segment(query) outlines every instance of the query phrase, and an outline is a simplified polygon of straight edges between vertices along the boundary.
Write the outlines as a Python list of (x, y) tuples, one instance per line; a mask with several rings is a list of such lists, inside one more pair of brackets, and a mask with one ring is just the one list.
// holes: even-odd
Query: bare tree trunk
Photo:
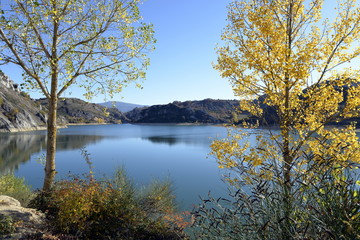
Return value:
[[(55, 166), (56, 145), (57, 129), (57, 113), (58, 93), (57, 95), (58, 87), (58, 59), (57, 54), (58, 32), (59, 23), (58, 25), (58, 19), (53, 18), (53, 34), (52, 38), (51, 61), (51, 91), (49, 100), (49, 113), (47, 125), (47, 150), (45, 170), (45, 176), (44, 180), (43, 191), (50, 191), (54, 182), (56, 173)], [(54, 11), (56, 11), (56, 1), (51, 1), (53, 6)]]
[[(290, 101), (291, 81), (289, 72), (286, 71), (285, 74), (285, 108), (283, 116), (283, 120), (281, 124), (281, 134), (283, 138), (283, 170), (284, 177), (283, 190), (284, 218), (284, 226), (282, 230), (283, 239), (291, 239), (293, 236), (292, 231), (291, 214), (293, 210), (292, 207), (292, 187), (291, 171), (293, 162), (293, 158), (290, 151), (290, 134), (292, 114), (291, 113)], [(293, 31), (293, 10), (294, 4), (293, 0), (290, 0), (288, 8), (287, 29), (287, 47), (286, 64), (291, 58), (292, 53)]]
[(292, 157), (290, 152), (289, 133), (288, 125), (286, 124), (282, 127), (281, 134), (283, 138), (283, 154), (282, 152), (283, 158), (283, 192), (284, 222), (282, 230), (283, 239), (289, 239), (292, 237), (291, 230), (291, 222), (290, 217), (291, 219), (292, 205), (292, 187), (291, 170), (293, 161), (293, 157)]
[(49, 112), (47, 124), (47, 151), (46, 156), (45, 173), (43, 189), (45, 191), (49, 191), (51, 188), (55, 178), (56, 173), (55, 166), (56, 143), (57, 129), (57, 100), (58, 100), (56, 96), (52, 96), (49, 100)]

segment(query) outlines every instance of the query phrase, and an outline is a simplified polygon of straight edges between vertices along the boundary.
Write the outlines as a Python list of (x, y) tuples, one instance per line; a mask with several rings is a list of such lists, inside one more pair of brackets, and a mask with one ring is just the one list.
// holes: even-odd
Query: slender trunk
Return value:
[[(292, 226), (291, 222), (292, 204), (292, 186), (291, 171), (293, 162), (293, 158), (291, 153), (290, 138), (291, 120), (292, 116), (291, 111), (292, 111), (290, 102), (291, 86), (291, 78), (289, 72), (285, 72), (285, 96), (284, 111), (283, 115), (284, 119), (281, 123), (281, 134), (283, 138), (283, 147), (282, 151), (283, 157), (283, 195), (284, 217), (284, 226), (282, 234), (284, 239), (292, 239)], [(288, 16), (287, 23), (287, 46), (286, 65), (290, 61), (292, 52), (292, 41), (293, 9), (293, 1), (291, 0), (289, 2)], [(285, 70), (288, 71), (288, 69)]]
[[(49, 113), (47, 125), (47, 150), (45, 170), (45, 176), (44, 180), (43, 191), (50, 191), (55, 178), (56, 173), (55, 166), (56, 143), (57, 131), (57, 113), (58, 93), (57, 95), (58, 87), (58, 64), (57, 51), (58, 31), (58, 27), (59, 27), (57, 18), (54, 15), (53, 20), (53, 35), (52, 39), (51, 62), (51, 91), (49, 100)], [(56, 1), (52, 1), (54, 12), (56, 14)]]
[(47, 124), (47, 149), (45, 169), (45, 176), (44, 180), (43, 191), (50, 191), (55, 178), (56, 173), (55, 166), (56, 145), (57, 129), (57, 109), (58, 99), (57, 92), (58, 78), (57, 65), (54, 65), (52, 71), (51, 88), (51, 92), (49, 100), (48, 98), (49, 108), (49, 112)]
[[(281, 130), (281, 134), (283, 138), (283, 147), (282, 151), (283, 165), (283, 181), (282, 185), (283, 193), (283, 199), (284, 221), (284, 226), (282, 236), (283, 234), (283, 239), (290, 239), (291, 235), (291, 223), (292, 201), (292, 186), (291, 171), (293, 162), (293, 158), (291, 154), (290, 147), (290, 132), (288, 122), (288, 118), (282, 123)], [(286, 112), (285, 115), (287, 117), (288, 114)]]
[[(284, 119), (281, 124), (281, 134), (283, 138), (283, 159), (284, 163), (283, 166), (284, 180), (284, 184), (288, 189), (291, 188), (292, 183), (291, 182), (291, 171), (293, 159), (291, 155), (290, 148), (290, 121), (291, 115), (290, 110), (291, 112), (290, 105), (290, 90), (288, 86), (286, 86), (285, 91), (285, 112), (283, 113), (284, 117)], [(286, 81), (289, 82), (289, 80)]]
[(51, 94), (51, 98), (49, 100), (49, 114), (47, 124), (47, 149), (45, 169), (45, 174), (43, 188), (44, 191), (50, 191), (55, 178), (56, 173), (55, 166), (56, 143), (57, 129), (57, 120), (56, 122), (57, 116), (57, 97)]
[(292, 184), (291, 171), (293, 162), (293, 158), (291, 152), (290, 138), (290, 134), (289, 113), (290, 109), (289, 108), (289, 91), (290, 90), (286, 89), (285, 96), (285, 111), (283, 114), (284, 119), (281, 123), (281, 135), (283, 139), (282, 141), (283, 147), (282, 145), (283, 171), (283, 181), (282, 183), (283, 195), (284, 225), (282, 234), (284, 239), (290, 239), (292, 235), (291, 234), (291, 226), (292, 198)]

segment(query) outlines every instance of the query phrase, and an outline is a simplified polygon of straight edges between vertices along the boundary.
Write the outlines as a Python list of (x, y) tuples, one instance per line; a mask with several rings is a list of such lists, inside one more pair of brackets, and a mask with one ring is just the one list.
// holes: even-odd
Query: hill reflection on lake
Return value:
[[(28, 132), (24, 133), (0, 134), (0, 174), (4, 174), (13, 172), (17, 170), (21, 164), (23, 164), (30, 160), (32, 155), (36, 153), (42, 152), (46, 147), (46, 139), (45, 132), (39, 132), (29, 133)], [(59, 135), (57, 139), (57, 147), (58, 151), (64, 150), (79, 149), (84, 147), (90, 143), (96, 142), (102, 138), (101, 136), (77, 135)]]
[(144, 140), (147, 140), (155, 144), (165, 144), (170, 146), (179, 144), (192, 145), (204, 145), (208, 146), (210, 142), (211, 138), (203, 138), (195, 135), (181, 136), (173, 135), (169, 135), (171, 136), (153, 136), (141, 138)]
[[(89, 168), (82, 156), (80, 149), (85, 148), (90, 154), (97, 178), (110, 177), (118, 167), (124, 167), (136, 185), (148, 184), (154, 179), (168, 179), (173, 182), (174, 190), (181, 208), (191, 210), (193, 204), (199, 203), (199, 196), (206, 196), (209, 191), (219, 194), (226, 191), (226, 187), (220, 179), (220, 172), (214, 159), (206, 157), (210, 151), (209, 147), (211, 140), (220, 137), (225, 137), (227, 132), (225, 128), (216, 126), (153, 125), (139, 125), (124, 124), (120, 125), (73, 126), (59, 130), (57, 145), (56, 166), (58, 179), (67, 177), (69, 173), (74, 174), (83, 174), (88, 172)], [(12, 172), (25, 178), (27, 182), (35, 188), (41, 188), (43, 179), (43, 167), (37, 159), (45, 154), (46, 138), (44, 130), (36, 132), (0, 134), (0, 174)]]
[[(207, 157), (210, 150), (209, 145), (213, 139), (227, 137), (227, 128), (216, 126), (194, 126), (157, 124), (149, 125), (144, 124), (138, 125), (122, 124), (120, 125), (71, 126), (68, 128), (59, 130), (56, 159), (57, 178), (67, 178), (69, 173), (79, 175), (88, 173), (89, 167), (81, 154), (81, 149), (85, 148), (90, 155), (97, 178), (111, 177), (118, 167), (124, 167), (129, 177), (133, 179), (135, 186), (139, 186), (150, 183), (153, 179), (169, 179), (173, 184), (175, 193), (181, 209), (192, 210), (192, 205), (200, 203), (199, 195), (205, 198), (210, 190), (215, 197), (227, 195), (227, 185), (221, 181), (221, 173), (216, 162), (212, 157)], [(44, 174), (43, 167), (37, 159), (45, 153), (46, 140), (45, 131), (36, 132), (0, 134), (0, 174), (13, 172), (18, 176), (24, 177), (27, 182), (35, 188), (41, 188)], [(264, 130), (245, 130), (253, 132), (248, 141), (253, 142), (257, 134), (264, 134)]]

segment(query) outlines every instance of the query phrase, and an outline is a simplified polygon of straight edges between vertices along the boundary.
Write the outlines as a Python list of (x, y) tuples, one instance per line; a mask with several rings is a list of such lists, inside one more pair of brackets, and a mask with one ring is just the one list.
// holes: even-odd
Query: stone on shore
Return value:
[(7, 236), (3, 239), (26, 239), (26, 236), (36, 235), (38, 234), (42, 235), (42, 229), (44, 229), (46, 224), (45, 215), (42, 213), (34, 209), (22, 207), (19, 201), (11, 197), (3, 195), (0, 195), (0, 214), (10, 216), (15, 224), (15, 232), (9, 236)]

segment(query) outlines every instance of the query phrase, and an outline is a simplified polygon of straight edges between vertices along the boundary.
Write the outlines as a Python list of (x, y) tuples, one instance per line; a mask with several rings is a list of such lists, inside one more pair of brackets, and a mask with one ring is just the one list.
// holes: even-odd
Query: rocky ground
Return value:
[(19, 201), (13, 198), (4, 195), (0, 195), (0, 214), (5, 215), (11, 217), (14, 223), (15, 229), (14, 233), (2, 237), (1, 239), (12, 240), (66, 240), (77, 239), (70, 236), (59, 235), (55, 235), (51, 233), (50, 228), (46, 221), (45, 214), (38, 211), (34, 209), (22, 207)]

